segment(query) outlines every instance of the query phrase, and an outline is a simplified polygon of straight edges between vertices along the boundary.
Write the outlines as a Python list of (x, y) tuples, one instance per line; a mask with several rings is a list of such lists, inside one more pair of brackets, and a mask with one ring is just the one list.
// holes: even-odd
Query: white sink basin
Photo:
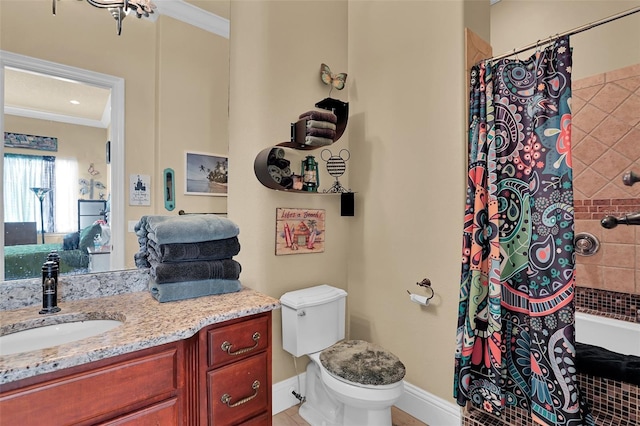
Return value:
[(17, 353), (52, 347), (100, 334), (112, 329), (123, 324), (123, 322), (115, 320), (88, 320), (82, 321), (70, 322), (38, 327), (0, 336), (0, 356)]

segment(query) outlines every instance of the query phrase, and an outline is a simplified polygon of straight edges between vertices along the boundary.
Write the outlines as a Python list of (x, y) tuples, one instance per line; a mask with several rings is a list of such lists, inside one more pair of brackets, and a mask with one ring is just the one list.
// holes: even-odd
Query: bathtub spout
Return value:
[(636, 212), (628, 215), (617, 218), (613, 216), (607, 216), (601, 220), (601, 224), (604, 228), (608, 229), (612, 229), (616, 227), (616, 226), (620, 224), (631, 225), (640, 225), (640, 212)]

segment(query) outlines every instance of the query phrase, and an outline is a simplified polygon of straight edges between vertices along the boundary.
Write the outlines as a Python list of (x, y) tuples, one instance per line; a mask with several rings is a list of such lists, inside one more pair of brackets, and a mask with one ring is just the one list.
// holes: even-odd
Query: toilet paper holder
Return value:
[(426, 289), (430, 290), (431, 294), (428, 296), (422, 296), (414, 294), (407, 290), (407, 292), (410, 296), (410, 300), (416, 303), (426, 306), (428, 305), (430, 300), (434, 297), (435, 294), (433, 289), (431, 286), (431, 282), (428, 278), (424, 278), (421, 282), (415, 284)]

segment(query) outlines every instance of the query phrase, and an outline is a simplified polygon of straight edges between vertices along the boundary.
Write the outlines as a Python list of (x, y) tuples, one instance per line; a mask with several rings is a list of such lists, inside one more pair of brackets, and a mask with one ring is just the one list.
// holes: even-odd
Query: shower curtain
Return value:
[(503, 407), (514, 406), (527, 410), (534, 422), (543, 425), (588, 425), (593, 421), (581, 401), (576, 381), (573, 296), (574, 290), (573, 202), (571, 152), (571, 53), (568, 37), (562, 37), (543, 50), (539, 50), (527, 60), (505, 59), (494, 62), (486, 61), (473, 67), (470, 80), (468, 182), (463, 234), (463, 254), (455, 365), (454, 396), (460, 406), (469, 401), (475, 406), (499, 417), (504, 416)]

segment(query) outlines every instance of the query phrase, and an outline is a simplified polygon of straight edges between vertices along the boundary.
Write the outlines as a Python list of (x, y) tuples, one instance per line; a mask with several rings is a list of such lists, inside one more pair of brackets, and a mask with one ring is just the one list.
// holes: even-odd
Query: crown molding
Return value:
[(102, 121), (67, 115), (47, 112), (39, 111), (23, 108), (8, 106), (4, 106), (4, 113), (10, 115), (43, 120), (59, 122), (70, 124), (102, 128), (107, 128), (110, 124), (104, 121), (104, 117)]
[(197, 7), (182, 0), (154, 0), (156, 7), (156, 13), (151, 15), (150, 18), (158, 14), (170, 17), (181, 21), (218, 35), (228, 39), (230, 31), (230, 21), (215, 14)]

